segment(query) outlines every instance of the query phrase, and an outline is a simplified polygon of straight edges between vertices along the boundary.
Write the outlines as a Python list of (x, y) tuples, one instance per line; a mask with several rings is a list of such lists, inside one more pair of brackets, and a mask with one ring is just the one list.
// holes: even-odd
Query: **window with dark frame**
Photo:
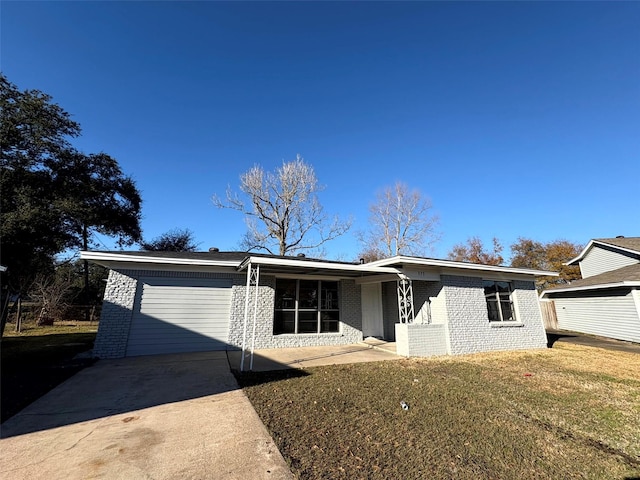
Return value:
[(276, 281), (275, 295), (274, 334), (317, 333), (334, 333), (339, 331), (339, 312), (338, 281), (288, 279), (278, 279)]
[(512, 296), (512, 288), (510, 282), (500, 281), (483, 280), (483, 284), (485, 297), (487, 305), (488, 315), (490, 322), (515, 321), (515, 311), (513, 307)]

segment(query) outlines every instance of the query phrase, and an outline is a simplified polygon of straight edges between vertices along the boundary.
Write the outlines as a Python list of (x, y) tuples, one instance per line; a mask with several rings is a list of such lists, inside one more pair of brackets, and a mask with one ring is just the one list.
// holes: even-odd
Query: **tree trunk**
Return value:
[[(85, 307), (85, 321), (90, 322), (90, 314), (88, 306), (89, 304), (89, 293), (88, 289), (89, 281), (89, 268), (88, 261), (85, 259), (83, 262), (84, 286), (83, 298)], [(86, 251), (88, 250), (88, 233), (86, 223), (83, 227), (83, 250)]]
[(20, 333), (21, 329), (22, 306), (22, 301), (21, 296), (18, 296), (17, 300), (16, 321), (15, 331)]
[(1, 298), (2, 298), (1, 307), (1, 319), (0, 332), (0, 336), (3, 336), (4, 331), (8, 317), (9, 311), (9, 307), (10, 297), (8, 288), (3, 288)]

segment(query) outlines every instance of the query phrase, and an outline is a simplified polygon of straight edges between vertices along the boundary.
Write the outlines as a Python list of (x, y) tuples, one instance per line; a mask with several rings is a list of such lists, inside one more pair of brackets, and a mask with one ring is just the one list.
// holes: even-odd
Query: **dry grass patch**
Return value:
[[(302, 479), (340, 478), (400, 478), (404, 479), (445, 478), (475, 479), (480, 478), (520, 479), (525, 478), (640, 478), (640, 377), (640, 356), (572, 345), (563, 345), (554, 350), (484, 354), (472, 356), (321, 367), (306, 370), (306, 377), (291, 371), (244, 375), (239, 378), (247, 394), (295, 473)], [(403, 400), (411, 407), (405, 411), (399, 405)]]

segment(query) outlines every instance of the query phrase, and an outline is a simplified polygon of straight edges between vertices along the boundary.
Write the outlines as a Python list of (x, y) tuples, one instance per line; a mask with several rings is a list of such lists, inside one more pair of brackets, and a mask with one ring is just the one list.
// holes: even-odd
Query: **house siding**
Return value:
[[(230, 279), (232, 284), (228, 342), (230, 350), (241, 348), (243, 339), (246, 283), (246, 274), (194, 272), (135, 270), (111, 270), (108, 278), (99, 328), (93, 352), (94, 356), (100, 358), (120, 358), (126, 355), (128, 338), (133, 314), (139, 294), (139, 278), (144, 277)], [(271, 348), (332, 345), (356, 343), (362, 340), (360, 288), (353, 280), (341, 280), (340, 315), (340, 333), (273, 335), (274, 302), (275, 298), (275, 276), (262, 275), (259, 283), (254, 349)], [(247, 324), (246, 347), (250, 348), (253, 335), (254, 298), (251, 294), (249, 304), (249, 312)]]
[(448, 336), (450, 353), (454, 355), (496, 350), (508, 350), (538, 348), (545, 348), (547, 342), (539, 307), (536, 289), (533, 281), (513, 281), (513, 299), (517, 322), (511, 323), (489, 322), (483, 286), (482, 278), (442, 275), (441, 279), (445, 296), (446, 311), (448, 315)]
[(636, 256), (630, 253), (615, 251), (615, 247), (608, 248), (604, 248), (600, 246), (594, 245), (580, 262), (580, 268), (583, 279), (634, 264), (640, 263), (640, 259)]
[(627, 290), (614, 296), (609, 292), (601, 292), (599, 297), (595, 292), (587, 293), (573, 292), (573, 298), (554, 298), (555, 305), (558, 322), (558, 328), (573, 331), (640, 343), (640, 313), (637, 308), (639, 304), (636, 300), (640, 295), (636, 290)]
[(187, 278), (222, 279), (231, 279), (234, 285), (240, 284), (246, 277), (241, 274), (172, 271), (134, 270), (110, 270), (105, 291), (101, 316), (92, 356), (99, 358), (120, 358), (125, 357), (133, 313), (140, 296), (139, 278), (144, 277)]

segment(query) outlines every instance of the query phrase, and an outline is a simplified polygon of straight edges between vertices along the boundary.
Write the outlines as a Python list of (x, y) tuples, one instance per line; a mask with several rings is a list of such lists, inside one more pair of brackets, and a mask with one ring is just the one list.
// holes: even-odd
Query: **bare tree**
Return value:
[(285, 162), (273, 172), (266, 172), (258, 164), (240, 176), (241, 196), (227, 188), (225, 203), (216, 194), (211, 198), (217, 208), (228, 208), (240, 211), (244, 214), (248, 229), (241, 245), (248, 250), (263, 250), (273, 254), (285, 255), (302, 250), (318, 249), (327, 242), (345, 233), (351, 227), (351, 220), (343, 221), (336, 216), (329, 220), (316, 195), (325, 188), (318, 184), (313, 167), (304, 162), (299, 154), (292, 162)]
[(486, 250), (482, 241), (479, 237), (470, 237), (467, 242), (454, 245), (448, 255), (448, 259), (455, 261), (489, 265), (499, 265), (503, 264), (504, 260), (501, 254), (503, 247), (497, 238), (492, 239), (493, 251)]
[(360, 257), (368, 259), (374, 259), (403, 254), (416, 255), (424, 255), (439, 238), (436, 228), (439, 220), (437, 216), (431, 213), (432, 205), (430, 200), (422, 195), (418, 190), (410, 190), (407, 184), (397, 181), (393, 187), (387, 187), (377, 194), (375, 202), (370, 205), (369, 230), (358, 235), (363, 248)]
[(41, 309), (37, 322), (38, 325), (53, 325), (54, 319), (60, 319), (63, 312), (68, 307), (69, 295), (73, 289), (74, 280), (71, 269), (64, 266), (59, 266), (56, 271), (48, 275), (42, 273), (37, 276), (32, 286), (31, 297), (40, 303)]

